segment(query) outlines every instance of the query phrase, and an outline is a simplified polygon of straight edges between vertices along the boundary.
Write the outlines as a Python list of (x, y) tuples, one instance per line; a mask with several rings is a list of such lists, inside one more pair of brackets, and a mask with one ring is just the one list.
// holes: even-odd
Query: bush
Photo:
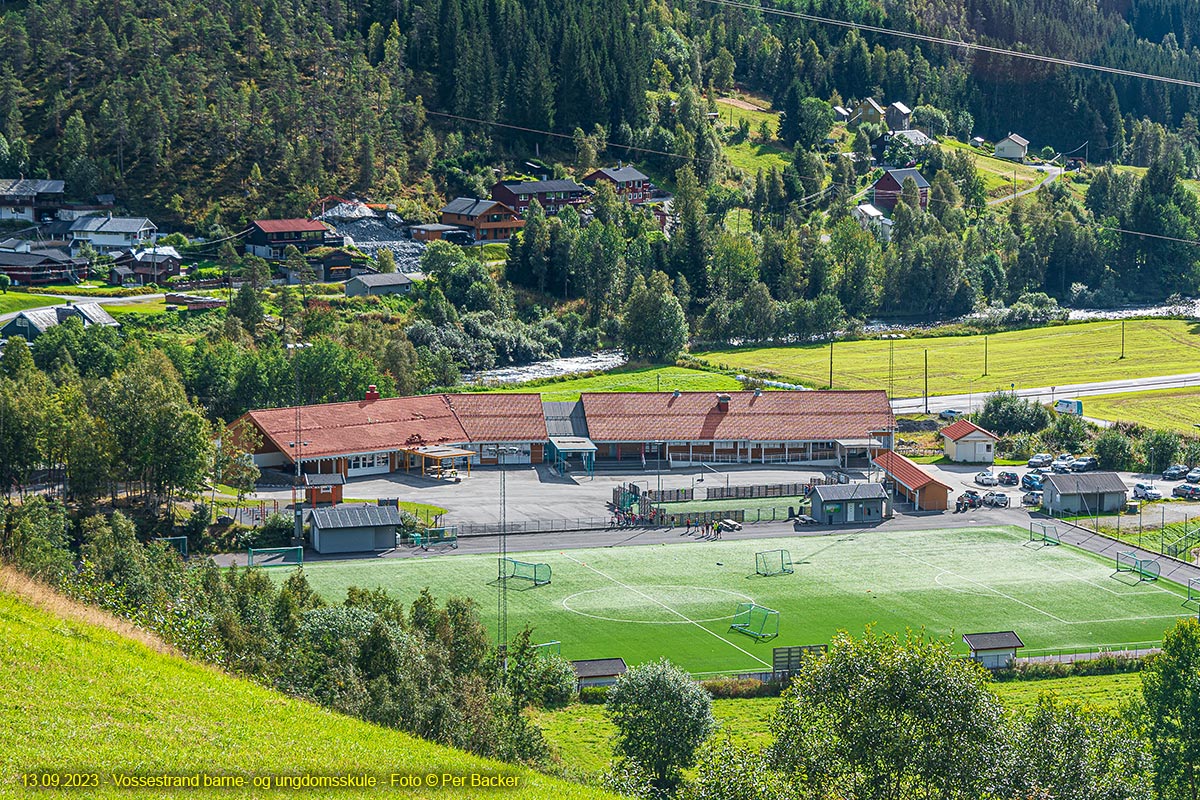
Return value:
[(581, 703), (587, 704), (602, 705), (606, 703), (609, 689), (609, 687), (593, 686), (584, 686), (579, 691), (579, 699)]
[(1145, 659), (1116, 654), (1100, 656), (1094, 659), (1071, 662), (1019, 662), (1009, 669), (993, 671), (993, 677), (997, 682), (1018, 681), (1032, 681), (1077, 676), (1092, 676), (1128, 673), (1142, 670), (1145, 664)]
[(1048, 409), (1037, 402), (1025, 400), (1009, 392), (999, 391), (988, 396), (978, 418), (978, 424), (998, 435), (1005, 436), (1022, 433), (1035, 433), (1047, 427), (1051, 421), (1051, 415)]
[(766, 682), (751, 678), (719, 678), (702, 681), (701, 685), (715, 699), (745, 699), (765, 697), (776, 697), (781, 694), (784, 686), (776, 682)]

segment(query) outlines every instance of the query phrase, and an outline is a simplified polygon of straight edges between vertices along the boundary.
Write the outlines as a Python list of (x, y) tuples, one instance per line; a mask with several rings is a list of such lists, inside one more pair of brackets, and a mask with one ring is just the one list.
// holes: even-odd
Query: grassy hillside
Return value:
[(494, 391), (504, 393), (540, 391), (544, 401), (562, 401), (578, 399), (581, 392), (625, 392), (682, 391), (734, 391), (744, 388), (736, 379), (727, 375), (680, 367), (666, 367), (656, 368), (643, 367), (630, 369), (621, 369), (597, 375), (557, 381), (539, 381), (509, 385), (492, 389), (471, 387), (471, 391)]
[[(332, 713), (179, 658), (144, 634), (137, 641), (107, 629), (126, 627), (98, 612), (77, 606), (0, 570), (0, 730), (0, 796), (22, 795), (22, 775), (46, 770), (62, 776), (68, 773), (97, 773), (99, 785), (62, 791), (74, 797), (283, 797), (301, 794), (307, 798), (366, 796), (485, 798), (594, 798), (605, 793), (480, 758)], [(226, 775), (246, 781), (241, 789), (120, 789), (113, 784), (112, 773), (147, 775)], [(372, 790), (254, 788), (254, 776), (374, 776), (379, 784)], [(453, 788), (392, 788), (391, 774), (465, 776), (465, 785)], [(471, 774), (515, 776), (517, 789), (471, 788)], [(39, 592), (33, 602), (18, 597)]]
[[(1105, 321), (1005, 332), (988, 336), (988, 364), (985, 376), (983, 335), (918, 338), (894, 341), (895, 397), (921, 396), (924, 352), (929, 354), (929, 393), (934, 394), (989, 392), (999, 389), (1048, 386), (1194, 372), (1200, 362), (1200, 329), (1191, 321), (1165, 319), (1129, 320), (1125, 326), (1126, 359), (1121, 360), (1121, 322)], [(772, 372), (784, 379), (822, 388), (829, 380), (829, 344), (777, 347), (749, 347), (692, 354), (714, 365), (740, 370)], [(888, 385), (890, 344), (884, 339), (837, 343), (834, 347), (834, 387), (838, 389), (877, 389)]]
[(0, 293), (0, 314), (20, 311), (31, 308), (55, 304), (55, 298), (15, 291), (10, 291), (6, 293)]
[(1200, 406), (1200, 387), (1193, 386), (1181, 388), (1089, 396), (1082, 399), (1086, 416), (1106, 420), (1138, 423), (1158, 429), (1165, 429), (1194, 435), (1197, 431), (1195, 426), (1200, 423), (1200, 415), (1197, 411)]
[[(564, 762), (582, 770), (599, 771), (609, 763), (615, 729), (602, 706), (576, 704), (564, 709), (539, 713), (538, 722), (555, 751)], [(1043, 692), (1053, 694), (1061, 699), (1078, 701), (1099, 709), (1112, 710), (1140, 692), (1141, 678), (1137, 673), (1104, 676), (1078, 677), (1036, 681), (997, 683), (992, 687), (1005, 706), (1014, 710), (1030, 707)], [(739, 744), (757, 748), (770, 744), (769, 720), (779, 701), (776, 697), (745, 700), (716, 700), (713, 704), (714, 715), (720, 724), (716, 736), (730, 735)]]

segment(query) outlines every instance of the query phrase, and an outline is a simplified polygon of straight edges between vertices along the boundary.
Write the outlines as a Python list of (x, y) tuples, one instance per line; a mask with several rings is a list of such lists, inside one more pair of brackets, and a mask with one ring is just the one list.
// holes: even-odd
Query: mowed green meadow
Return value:
[(58, 302), (56, 298), (16, 291), (10, 291), (5, 293), (0, 293), (0, 314), (20, 311), (41, 306), (52, 305)]
[(1086, 396), (1081, 398), (1085, 416), (1105, 420), (1136, 423), (1157, 429), (1171, 430), (1192, 435), (1198, 434), (1197, 427), (1200, 422), (1200, 385), (1183, 388)]
[(630, 392), (681, 391), (736, 391), (745, 387), (735, 378), (724, 374), (680, 367), (642, 367), (616, 370), (601, 374), (558, 381), (538, 381), (495, 388), (483, 387), (479, 388), (471, 387), (471, 391), (492, 391), (502, 393), (536, 392), (541, 394), (544, 401), (560, 401), (577, 400), (582, 392)]
[[(1000, 389), (1049, 386), (1195, 372), (1200, 364), (1200, 323), (1171, 319), (1128, 320), (1125, 325), (1125, 360), (1121, 360), (1121, 322), (1107, 321), (1062, 325), (987, 335), (987, 369), (984, 375), (985, 341), (982, 335), (840, 342), (834, 345), (833, 389), (885, 389), (889, 382), (889, 353), (894, 353), (894, 396), (914, 397), (923, 395), (924, 359), (927, 351), (930, 394), (985, 393)], [(785, 379), (820, 388), (829, 384), (830, 344), (768, 347), (749, 347), (692, 354), (715, 366), (738, 370), (773, 373)]]
[[(1114, 578), (1112, 563), (1072, 547), (1031, 545), (1027, 532), (1009, 526), (950, 530), (835, 532), (827, 535), (744, 541), (695, 541), (680, 533), (681, 544), (632, 546), (517, 554), (518, 559), (548, 563), (554, 572), (551, 584), (535, 587), (524, 581), (511, 581), (508, 602), (510, 631), (532, 625), (535, 642), (560, 641), (562, 654), (569, 659), (620, 657), (633, 664), (665, 656), (695, 674), (769, 670), (773, 646), (825, 643), (840, 630), (859, 632), (872, 623), (887, 632), (923, 628), (932, 635), (948, 637), (960, 651), (962, 633), (1015, 629), (1030, 649), (1157, 641), (1178, 617), (1196, 613), (1181, 588), (1165, 582), (1140, 584)], [(462, 595), (477, 598), (484, 621), (494, 629), (497, 611), (496, 560), (494, 555), (455, 553), (424, 557), (309, 563), (303, 568), (311, 584), (330, 601), (341, 601), (348, 587), (383, 588), (409, 602), (426, 586), (437, 596)], [(731, 617), (742, 602), (752, 602), (780, 611), (779, 638), (763, 642), (729, 629)], [(768, 577), (755, 575), (755, 552), (779, 548), (789, 550), (795, 573)], [(287, 570), (271, 571), (282, 580)]]

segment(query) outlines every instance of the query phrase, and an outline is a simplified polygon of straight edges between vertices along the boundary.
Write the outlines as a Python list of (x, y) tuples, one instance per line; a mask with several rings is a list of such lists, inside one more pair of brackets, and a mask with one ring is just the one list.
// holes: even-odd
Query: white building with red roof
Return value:
[(1001, 438), (965, 419), (960, 419), (940, 430), (940, 434), (944, 439), (944, 455), (953, 462), (980, 464), (993, 464), (995, 456), (995, 443)]

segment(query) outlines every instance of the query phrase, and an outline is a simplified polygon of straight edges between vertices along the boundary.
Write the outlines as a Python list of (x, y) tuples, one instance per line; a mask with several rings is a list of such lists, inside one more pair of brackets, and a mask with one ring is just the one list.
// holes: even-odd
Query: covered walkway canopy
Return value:
[(553, 459), (554, 466), (561, 472), (565, 473), (567, 469), (567, 461), (573, 456), (578, 455), (582, 461), (588, 476), (594, 478), (594, 464), (597, 447), (589, 438), (577, 436), (549, 436), (549, 451)]
[(421, 445), (419, 446), (402, 446), (397, 448), (398, 452), (404, 455), (405, 471), (409, 472), (409, 464), (414, 458), (420, 460), (422, 475), (432, 474), (438, 480), (457, 476), (456, 460), (463, 459), (467, 468), (467, 475), (470, 476), (470, 459), (477, 455), (474, 451), (447, 445)]

